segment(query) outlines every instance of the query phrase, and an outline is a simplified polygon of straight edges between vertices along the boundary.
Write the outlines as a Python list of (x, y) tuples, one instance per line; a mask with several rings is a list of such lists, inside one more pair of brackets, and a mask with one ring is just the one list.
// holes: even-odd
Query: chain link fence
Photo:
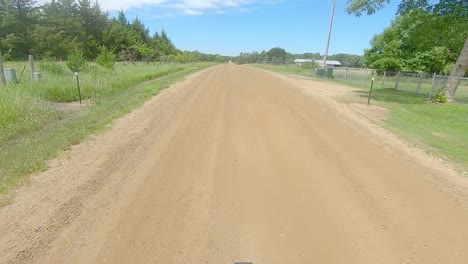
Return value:
[[(333, 75), (335, 79), (362, 85), (364, 86), (369, 85), (373, 76), (375, 77), (374, 87), (383, 88), (394, 88), (398, 90), (418, 94), (422, 96), (426, 96), (431, 100), (436, 93), (443, 90), (444, 87), (450, 76), (437, 75), (435, 74), (423, 74), (399, 72), (384, 72), (380, 74), (371, 69), (353, 68), (334, 68), (334, 72)], [(460, 84), (455, 95), (455, 100), (460, 103), (468, 103), (468, 78), (460, 78)]]

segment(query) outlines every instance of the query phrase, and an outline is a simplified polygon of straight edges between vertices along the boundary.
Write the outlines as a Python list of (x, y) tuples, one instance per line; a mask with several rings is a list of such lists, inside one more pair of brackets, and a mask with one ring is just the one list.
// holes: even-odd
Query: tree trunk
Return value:
[(444, 91), (445, 95), (447, 98), (448, 102), (453, 102), (455, 98), (455, 94), (460, 83), (462, 78), (465, 74), (468, 69), (468, 36), (465, 41), (464, 46), (459, 56), (452, 72), (445, 86)]

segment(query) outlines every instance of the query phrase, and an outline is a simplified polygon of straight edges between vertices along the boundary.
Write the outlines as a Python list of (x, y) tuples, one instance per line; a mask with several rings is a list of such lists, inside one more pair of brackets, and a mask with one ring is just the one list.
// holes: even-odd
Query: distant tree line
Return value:
[(25, 60), (30, 53), (38, 58), (50, 58), (64, 61), (73, 50), (82, 50), (85, 58), (93, 61), (103, 50), (110, 51), (116, 55), (117, 60), (124, 61), (161, 61), (182, 62), (205, 61), (227, 61), (228, 58), (218, 55), (205, 54), (198, 52), (183, 52), (177, 49), (164, 30), (151, 35), (148, 28), (137, 18), (129, 22), (124, 12), (120, 11), (117, 18), (109, 18), (108, 13), (102, 11), (97, 1), (93, 2), (89, 0), (53, 0), (43, 5), (38, 6), (34, 0), (0, 0), (0, 48), (6, 60)]
[(468, 35), (468, 4), (465, 9), (457, 9), (455, 5), (447, 14), (442, 15), (433, 13), (436, 11), (421, 10), (415, 9), (397, 16), (394, 22), (380, 34), (374, 36), (371, 42), (371, 48), (365, 51), (365, 59), (366, 63), (369, 67), (381, 70), (394, 71), (421, 72), (429, 73), (450, 74), (459, 56)]
[[(297, 59), (306, 59), (319, 60), (323, 59), (323, 55), (319, 53), (312, 53), (294, 54), (288, 52), (282, 48), (277, 47), (271, 49), (268, 51), (256, 52), (248, 53), (244, 52), (239, 54), (234, 60), (237, 64), (262, 63), (289, 64), (293, 63)], [(359, 68), (364, 67), (364, 57), (360, 55), (356, 55), (340, 53), (338, 54), (330, 55), (327, 60), (335, 60), (340, 62), (343, 67), (354, 67)]]

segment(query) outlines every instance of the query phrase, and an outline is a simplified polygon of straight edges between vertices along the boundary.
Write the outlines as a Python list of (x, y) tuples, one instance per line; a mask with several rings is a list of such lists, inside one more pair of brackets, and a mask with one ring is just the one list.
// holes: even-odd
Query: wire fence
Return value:
[[(335, 79), (358, 84), (365, 86), (370, 84), (372, 77), (375, 77), (374, 87), (383, 88), (394, 88), (398, 90), (426, 96), (431, 100), (437, 93), (443, 90), (450, 77), (448, 76), (432, 74), (423, 74), (399, 72), (384, 72), (379, 74), (375, 70), (358, 68), (334, 68), (334, 72), (333, 75)], [(468, 78), (460, 78), (460, 84), (455, 94), (455, 100), (460, 103), (468, 103)]]

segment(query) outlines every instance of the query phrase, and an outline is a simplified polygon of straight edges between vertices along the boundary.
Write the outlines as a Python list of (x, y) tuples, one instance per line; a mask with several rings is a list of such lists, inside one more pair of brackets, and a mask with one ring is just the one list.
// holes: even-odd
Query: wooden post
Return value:
[(3, 59), (1, 51), (0, 52), (0, 80), (3, 85), (6, 85), (7, 84), (6, 81), (4, 69), (3, 64)]
[(29, 55), (29, 61), (31, 73), (31, 80), (34, 80), (34, 71), (35, 73), (34, 60), (33, 55)]

